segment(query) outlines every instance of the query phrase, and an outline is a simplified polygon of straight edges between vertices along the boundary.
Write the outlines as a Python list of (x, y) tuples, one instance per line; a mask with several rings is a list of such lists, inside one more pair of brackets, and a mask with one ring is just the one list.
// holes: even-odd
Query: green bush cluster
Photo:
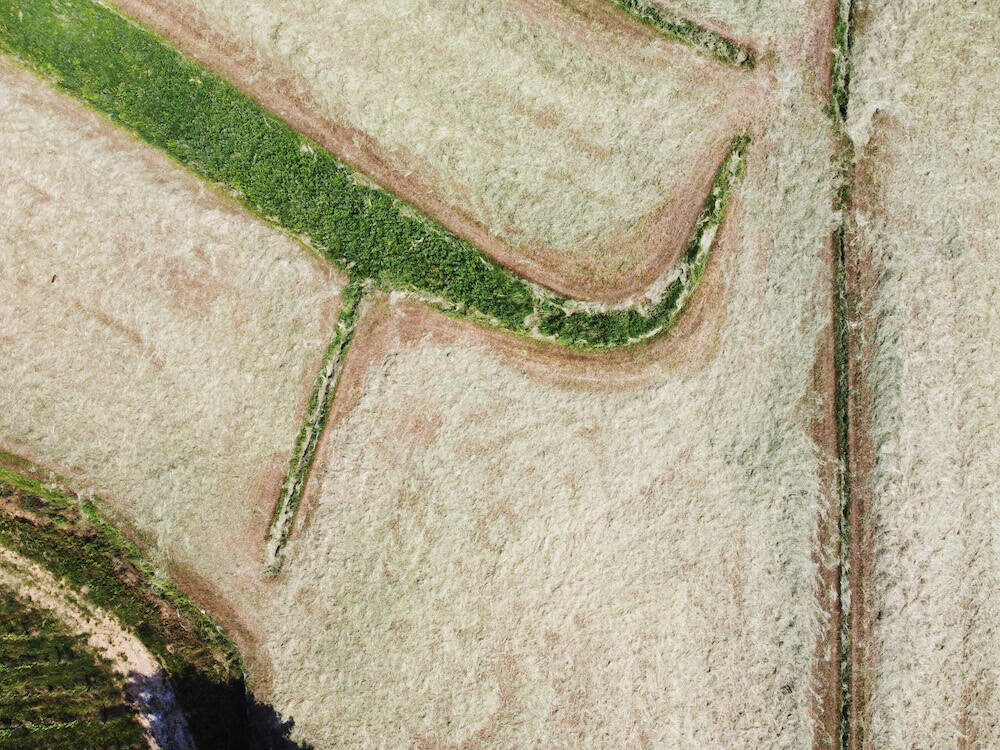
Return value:
[(137, 722), (134, 711), (124, 700), (124, 681), (87, 644), (85, 637), (72, 634), (52, 615), (19, 598), (8, 589), (0, 589), (0, 748), (27, 750), (31, 748), (113, 748), (120, 750), (146, 747), (143, 729)]

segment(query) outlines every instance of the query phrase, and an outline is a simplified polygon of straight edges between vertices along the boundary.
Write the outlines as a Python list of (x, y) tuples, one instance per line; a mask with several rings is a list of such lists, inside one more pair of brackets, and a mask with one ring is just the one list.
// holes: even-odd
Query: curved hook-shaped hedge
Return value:
[(517, 333), (574, 347), (606, 349), (628, 345), (655, 335), (671, 325), (699, 280), (734, 181), (742, 173), (748, 137), (737, 136), (717, 173), (712, 190), (680, 260), (636, 300), (618, 305), (584, 304), (522, 279), (395, 196), (378, 187), (322, 147), (306, 138), (245, 94), (174, 49), (157, 35), (93, 0), (0, 0), (0, 48), (211, 182), (219, 183), (251, 210), (294, 233), (350, 275), (353, 281), (371, 280), (378, 287), (408, 291), (451, 314), (472, 318)]

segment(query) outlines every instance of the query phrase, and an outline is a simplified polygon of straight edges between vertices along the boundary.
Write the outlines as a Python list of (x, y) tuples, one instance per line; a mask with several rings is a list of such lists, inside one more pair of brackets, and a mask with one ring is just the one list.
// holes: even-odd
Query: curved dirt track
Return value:
[(136, 636), (123, 628), (117, 619), (86, 601), (55, 578), (41, 566), (11, 550), (0, 547), (0, 583), (36, 605), (52, 612), (75, 633), (86, 636), (88, 645), (109, 661), (113, 670), (125, 679), (125, 692), (136, 711), (138, 720), (145, 731), (150, 748), (157, 750), (195, 750), (186, 722), (160, 664)]
[[(650, 134), (637, 130), (601, 146), (590, 143), (586, 129), (563, 111), (558, 98), (533, 110), (520, 101), (506, 99), (502, 111), (523, 119), (550, 140), (572, 143), (572, 155), (586, 155), (587, 170), (597, 174), (608, 171), (615, 184), (602, 194), (591, 196), (590, 205), (606, 218), (601, 242), (544, 239), (542, 230), (528, 232), (521, 223), (497, 218), (476, 183), (454, 179), (416, 152), (417, 142), (381, 140), (350, 119), (324, 88), (321, 75), (300, 59), (293, 60), (272, 43), (229, 28), (223, 4), (198, 0), (120, 0), (116, 5), (225, 78), (299, 130), (374, 180), (521, 276), (573, 298), (613, 303), (642, 292), (676, 260), (688, 237), (732, 135), (758, 121), (768, 82), (768, 74), (734, 71), (683, 44), (666, 39), (603, 1), (561, 4), (524, 0), (512, 5), (509, 13), (562, 40), (568, 50), (586, 47), (592, 57), (626, 61), (631, 75), (654, 77), (667, 70), (666, 81), (684, 81), (671, 97), (658, 96), (659, 119), (679, 118), (672, 134), (676, 142), (668, 164), (624, 176), (607, 164), (614, 152), (637, 148)], [(520, 139), (509, 135), (484, 143), (484, 159), (495, 163), (488, 172), (507, 169), (501, 155)], [(515, 152), (532, 165), (520, 171), (547, 174), (554, 169), (544, 152), (524, 149)], [(682, 89), (703, 89), (713, 92), (704, 102), (676, 102)], [(626, 222), (617, 215), (635, 213), (629, 202), (615, 195), (628, 192), (644, 209)], [(287, 23), (294, 33), (307, 36), (296, 13)], [(548, 201), (544, 192), (524, 199), (526, 204)], [(471, 126), (460, 119), (450, 126), (458, 130)], [(603, 119), (598, 112), (585, 122), (598, 123)], [(272, 32), (278, 36), (286, 24), (280, 23)], [(572, 171), (562, 181), (573, 184)], [(638, 188), (653, 181), (658, 188)]]

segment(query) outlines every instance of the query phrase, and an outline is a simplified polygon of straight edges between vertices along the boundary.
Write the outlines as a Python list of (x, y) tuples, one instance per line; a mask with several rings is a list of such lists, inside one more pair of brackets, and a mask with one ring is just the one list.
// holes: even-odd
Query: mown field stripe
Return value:
[[(656, 335), (672, 323), (700, 274), (691, 272), (691, 252), (720, 220), (735, 175), (741, 172), (747, 137), (737, 137), (717, 176), (715, 184), (676, 272), (633, 306), (588, 307), (516, 276), (468, 243), (382, 189), (217, 76), (188, 59), (150, 31), (92, 0), (0, 0), (0, 48), (211, 182), (219, 183), (253, 212), (293, 232), (356, 279), (368, 279), (381, 288), (411, 291), (453, 315), (472, 318), (510, 331), (572, 347), (604, 349), (619, 347)], [(731, 170), (734, 153), (739, 157), (740, 169)]]
[(358, 314), (358, 307), (364, 292), (362, 285), (352, 283), (345, 290), (335, 336), (328, 348), (311, 397), (304, 422), (296, 443), (285, 480), (273, 514), (264, 554), (264, 573), (271, 577), (280, 571), (284, 558), (284, 549), (291, 531), (309, 472), (313, 463), (318, 442), (323, 432), (339, 379), (346, 353), (353, 336)]
[(671, 12), (649, 0), (608, 0), (614, 5), (665, 35), (704, 51), (724, 63), (739, 68), (752, 69), (756, 64), (755, 56), (749, 48), (708, 29), (681, 15)]

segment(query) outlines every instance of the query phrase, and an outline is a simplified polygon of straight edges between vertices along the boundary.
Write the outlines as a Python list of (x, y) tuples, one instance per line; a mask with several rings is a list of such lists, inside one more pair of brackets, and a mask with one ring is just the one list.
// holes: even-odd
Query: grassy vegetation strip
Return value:
[(846, 244), (844, 224), (848, 210), (854, 157), (853, 143), (846, 135), (843, 128), (848, 108), (851, 65), (850, 61), (854, 5), (852, 0), (837, 0), (832, 54), (829, 114), (840, 140), (839, 159), (839, 184), (836, 196), (836, 208), (842, 216), (834, 240), (834, 278), (835, 402), (838, 457), (839, 461), (840, 533), (838, 596), (839, 610), (840, 717), (838, 742), (841, 748), (860, 746), (855, 735), (861, 729), (851, 726), (852, 702), (852, 688), (853, 621), (851, 604), (852, 574), (850, 563), (851, 543), (852, 493), (850, 423), (850, 355)]
[[(469, 317), (516, 332), (579, 348), (611, 348), (642, 340), (666, 328), (676, 315), (678, 301), (687, 300), (692, 268), (682, 268), (648, 300), (628, 309), (587, 309), (541, 286), (524, 281), (391, 194), (384, 191), (224, 81), (166, 45), (160, 38), (104, 6), (85, 0), (0, 0), (0, 50), (6, 51), (209, 180), (225, 185), (248, 208), (297, 234), (356, 279), (370, 279), (381, 288), (406, 290), (435, 301), (449, 313)], [(717, 222), (732, 180), (733, 153), (742, 161), (746, 138), (738, 137), (724, 163), (688, 248), (699, 246)]]
[(583, 348), (612, 348), (638, 343), (661, 333), (675, 321), (701, 279), (733, 188), (745, 169), (749, 136), (741, 135), (733, 139), (730, 149), (717, 172), (711, 189), (691, 235), (678, 262), (653, 283), (642, 298), (625, 306), (606, 306), (593, 303), (540, 301), (531, 333), (538, 337)]
[(702, 50), (727, 64), (740, 68), (753, 68), (756, 63), (755, 57), (750, 49), (707, 29), (680, 15), (669, 11), (648, 0), (609, 0), (613, 4), (661, 33)]
[(848, 95), (851, 67), (850, 52), (853, 17), (853, 0), (839, 0), (837, 4), (832, 54), (830, 112), (839, 128), (847, 117)]
[(283, 562), (285, 545), (291, 530), (308, 474), (314, 460), (317, 445), (324, 428), (342, 368), (344, 357), (354, 333), (363, 287), (359, 284), (350, 284), (344, 291), (342, 307), (334, 339), (328, 347), (321, 370), (311, 397), (305, 421), (298, 437), (285, 481), (273, 515), (264, 555), (265, 575), (276, 575)]
[[(277, 719), (261, 709), (252, 717), (243, 679), (243, 670), (237, 649), (215, 621), (165, 579), (129, 540), (102, 517), (90, 501), (57, 490), (30, 477), (38, 471), (12, 456), (0, 455), (0, 545), (38, 564), (82, 594), (84, 599), (114, 616), (139, 639), (164, 668), (187, 720), (195, 744), (202, 749), (245, 745), (247, 736), (268, 732)], [(259, 716), (261, 729), (248, 724)], [(268, 746), (265, 741), (251, 746)]]
[(125, 702), (124, 681), (87, 643), (86, 636), (73, 633), (57, 618), (0, 585), (0, 636), (4, 644), (0, 651), (0, 748), (145, 748), (146, 743), (143, 729), (136, 720), (134, 710)]

